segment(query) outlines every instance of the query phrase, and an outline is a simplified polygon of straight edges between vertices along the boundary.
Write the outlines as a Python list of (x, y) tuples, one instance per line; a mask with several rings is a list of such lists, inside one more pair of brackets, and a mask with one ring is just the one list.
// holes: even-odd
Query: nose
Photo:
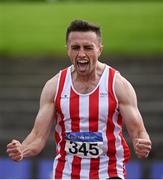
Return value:
[(80, 49), (78, 52), (78, 56), (81, 57), (85, 57), (86, 55), (84, 49)]

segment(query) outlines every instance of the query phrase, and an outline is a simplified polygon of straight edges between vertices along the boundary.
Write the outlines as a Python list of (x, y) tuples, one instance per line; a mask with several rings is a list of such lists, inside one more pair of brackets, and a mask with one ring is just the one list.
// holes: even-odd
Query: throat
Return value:
[(75, 90), (79, 93), (82, 94), (87, 94), (91, 92), (96, 88), (97, 84), (83, 83), (85, 84), (81, 83), (80, 84), (78, 83), (74, 83), (73, 85)]
[(96, 77), (92, 78), (91, 78), (87, 76), (84, 77), (83, 75), (82, 77), (78, 77), (74, 79), (73, 80), (73, 86), (76, 91), (82, 94), (87, 94), (91, 92), (95, 89), (98, 84), (99, 80), (100, 79)]

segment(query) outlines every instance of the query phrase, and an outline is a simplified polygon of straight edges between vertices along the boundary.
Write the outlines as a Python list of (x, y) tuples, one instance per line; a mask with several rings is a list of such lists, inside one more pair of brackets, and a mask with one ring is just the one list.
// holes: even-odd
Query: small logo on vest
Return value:
[(69, 98), (67, 94), (65, 94), (61, 96), (61, 99), (68, 99)]
[(106, 92), (102, 92), (101, 91), (100, 96), (107, 96), (109, 94)]

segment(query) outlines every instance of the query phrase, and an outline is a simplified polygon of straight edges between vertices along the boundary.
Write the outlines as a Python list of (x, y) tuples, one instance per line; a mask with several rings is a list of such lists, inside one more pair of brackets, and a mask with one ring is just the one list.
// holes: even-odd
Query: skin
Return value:
[(55, 107), (53, 99), (55, 94), (55, 90), (53, 87), (54, 83), (55, 85), (58, 78), (58, 75), (53, 78), (47, 82), (43, 89), (40, 100), (40, 106), (39, 111), (35, 120), (34, 126), (31, 132), (23, 142), (21, 143), (17, 140), (13, 139), (7, 146), (7, 152), (9, 156), (12, 160), (19, 161), (26, 157), (30, 157), (36, 155), (41, 152), (46, 143), (54, 120), (55, 112)]
[[(90, 32), (71, 32), (68, 39), (67, 46), (67, 52), (70, 59), (73, 65), (72, 72), (72, 81), (75, 88), (79, 93), (88, 93), (92, 91), (97, 85), (104, 69), (105, 65), (98, 60), (103, 48), (101, 43), (94, 32), (88, 31)], [(21, 144), (18, 140), (13, 139), (7, 146), (7, 152), (9, 156), (12, 160), (19, 161), (24, 158), (34, 156), (40, 153), (44, 147), (47, 141), (53, 123), (55, 118), (55, 104), (54, 99), (56, 92), (56, 87), (58, 78), (58, 74), (55, 76), (46, 83), (42, 91), (40, 101), (40, 107), (39, 111), (35, 120), (34, 126), (31, 132)], [(134, 89), (128, 81), (119, 74), (117, 74), (115, 84), (115, 92), (119, 105), (119, 109), (121, 113), (127, 128), (130, 136), (132, 140), (135, 152), (138, 158), (146, 158), (151, 150), (151, 142), (148, 134), (144, 126), (143, 121), (137, 106), (137, 100)]]
[(133, 144), (134, 149), (136, 154), (138, 158), (142, 159), (148, 157), (149, 153), (151, 150), (151, 146), (152, 144), (148, 134), (144, 126), (143, 120), (138, 108), (137, 103), (137, 98), (134, 90), (131, 84), (124, 78), (119, 74), (117, 74), (117, 77), (115, 83), (115, 93), (117, 97), (119, 105), (119, 109), (123, 118), (123, 122), (124, 121)]

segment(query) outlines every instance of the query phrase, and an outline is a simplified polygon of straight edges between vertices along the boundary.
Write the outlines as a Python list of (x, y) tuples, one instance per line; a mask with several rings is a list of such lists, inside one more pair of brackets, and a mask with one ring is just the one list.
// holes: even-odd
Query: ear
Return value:
[(69, 48), (67, 43), (65, 46), (65, 47), (67, 51), (67, 55), (69, 56)]
[(103, 51), (103, 46), (104, 45), (100, 44), (98, 55), (99, 57)]

